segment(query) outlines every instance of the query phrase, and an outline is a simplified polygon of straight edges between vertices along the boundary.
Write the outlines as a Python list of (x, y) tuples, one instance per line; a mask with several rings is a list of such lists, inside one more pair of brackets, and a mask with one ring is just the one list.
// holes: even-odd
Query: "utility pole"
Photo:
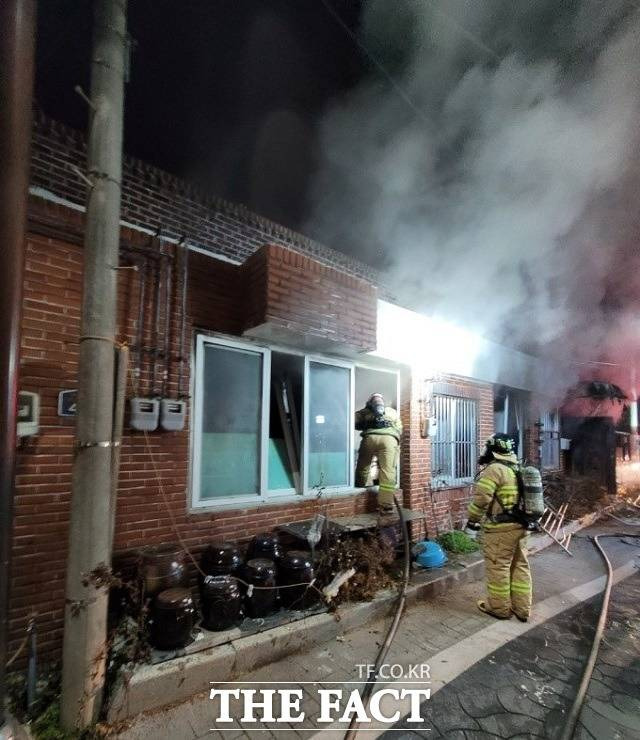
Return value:
[(112, 431), (113, 427), (117, 272), (119, 252), (125, 57), (127, 50), (126, 25), (126, 0), (95, 0), (91, 73), (87, 175), (92, 183), (88, 190), (83, 258), (84, 262), (75, 458), (73, 470), (71, 512), (67, 570), (63, 657), (61, 723), (66, 730), (85, 728), (97, 719), (101, 704), (105, 673), (108, 587), (95, 582), (90, 576), (98, 568), (111, 563), (111, 542), (110, 507), (112, 476), (118, 473), (112, 469)]
[(7, 659), (8, 609), (13, 520), (13, 511), (20, 332), (23, 279), (25, 230), (29, 173), (36, 11), (35, 0), (3, 0), (0, 4), (0, 131), (0, 258), (0, 738), (5, 734), (5, 675)]

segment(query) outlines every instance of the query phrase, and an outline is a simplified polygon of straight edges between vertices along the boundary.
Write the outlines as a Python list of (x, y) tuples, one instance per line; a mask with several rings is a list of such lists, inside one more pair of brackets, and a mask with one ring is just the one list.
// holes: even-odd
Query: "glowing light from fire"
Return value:
[(424, 378), (434, 377), (443, 372), (474, 378), (473, 370), (485, 342), (482, 337), (442, 319), (423, 315), (384, 301), (378, 301), (378, 333), (377, 350), (374, 354), (412, 367), (415, 372)]

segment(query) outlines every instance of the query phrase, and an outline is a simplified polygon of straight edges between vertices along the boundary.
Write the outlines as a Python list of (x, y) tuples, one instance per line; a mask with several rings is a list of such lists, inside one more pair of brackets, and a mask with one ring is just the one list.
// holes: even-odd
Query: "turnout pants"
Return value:
[(521, 618), (528, 618), (531, 610), (532, 596), (532, 583), (527, 551), (527, 531), (519, 525), (509, 525), (504, 528), (485, 528), (483, 534), (483, 545), (485, 561), (489, 610), (499, 616), (508, 617), (512, 611)]
[(389, 434), (367, 434), (362, 438), (359, 450), (356, 471), (356, 485), (360, 487), (366, 486), (369, 475), (372, 458), (376, 456), (379, 470), (379, 486), (378, 503), (383, 506), (393, 505), (396, 486), (397, 464), (399, 448), (399, 442), (395, 437)]

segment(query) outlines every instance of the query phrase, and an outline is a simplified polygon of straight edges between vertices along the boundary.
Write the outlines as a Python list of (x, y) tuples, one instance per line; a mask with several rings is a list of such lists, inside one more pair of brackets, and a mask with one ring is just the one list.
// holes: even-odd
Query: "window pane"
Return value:
[(301, 449), (300, 439), (302, 432), (300, 427), (304, 371), (304, 357), (271, 352), (271, 373), (268, 463), (268, 489), (277, 491), (294, 489), (301, 493), (300, 471), (301, 467), (300, 459)]
[(262, 392), (262, 354), (212, 345), (205, 345), (204, 351), (202, 387), (202, 434), (200, 442), (200, 499), (209, 499), (259, 493)]
[(309, 370), (309, 417), (307, 421), (309, 432), (308, 475), (308, 483), (310, 487), (321, 486), (346, 486), (349, 482), (348, 440), (351, 428), (350, 419), (350, 369), (310, 361)]
[[(387, 405), (399, 412), (398, 397), (398, 373), (356, 366), (354, 370), (354, 410), (363, 409), (372, 393), (377, 392), (382, 394)], [(352, 428), (352, 447), (353, 459), (352, 466), (355, 471), (357, 463), (359, 450), (363, 438), (358, 430)]]
[(453, 475), (451, 452), (451, 405), (449, 397), (433, 396), (433, 413), (437, 420), (436, 436), (432, 441), (432, 471), (436, 484), (450, 481)]

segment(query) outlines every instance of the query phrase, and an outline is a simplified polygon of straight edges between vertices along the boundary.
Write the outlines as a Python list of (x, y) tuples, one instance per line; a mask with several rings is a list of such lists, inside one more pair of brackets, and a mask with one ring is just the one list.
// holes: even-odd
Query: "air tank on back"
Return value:
[(521, 468), (521, 475), (523, 486), (523, 493), (525, 513), (529, 516), (534, 517), (538, 517), (542, 515), (545, 509), (542, 480), (540, 471), (535, 466), (525, 466)]

